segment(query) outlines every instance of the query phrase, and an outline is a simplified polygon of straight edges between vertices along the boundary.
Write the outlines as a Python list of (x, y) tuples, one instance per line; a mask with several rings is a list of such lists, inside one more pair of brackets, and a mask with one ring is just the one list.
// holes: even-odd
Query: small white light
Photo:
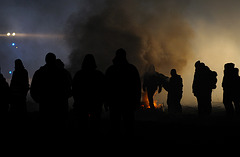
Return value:
[(8, 32), (7, 35), (8, 36), (10, 36), (12, 34)]
[(15, 36), (17, 34), (14, 32), (13, 31), (12, 36)]

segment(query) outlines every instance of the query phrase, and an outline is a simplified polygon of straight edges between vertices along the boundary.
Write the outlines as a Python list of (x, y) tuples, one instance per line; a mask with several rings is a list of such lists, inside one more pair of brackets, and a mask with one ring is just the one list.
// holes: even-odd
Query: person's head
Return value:
[(224, 66), (225, 71), (226, 70), (230, 70), (234, 69), (235, 64), (233, 63), (226, 63)]
[(95, 59), (93, 55), (91, 54), (87, 54), (84, 58), (84, 59), (82, 63), (82, 69), (96, 69), (97, 67)]
[(121, 48), (117, 50), (116, 53), (114, 60), (113, 58), (113, 63), (116, 64), (120, 64), (127, 63), (126, 55), (126, 51), (122, 48)]
[(49, 65), (55, 65), (56, 63), (56, 55), (50, 52), (46, 55), (45, 60), (46, 64)]
[(25, 69), (24, 68), (24, 66), (21, 60), (20, 59), (16, 59), (15, 62), (15, 70)]
[(197, 61), (195, 64), (195, 68), (197, 71), (201, 71), (207, 68), (208, 68), (203, 62)]
[(171, 75), (172, 76), (176, 76), (177, 74), (176, 69), (171, 69), (170, 73)]
[(198, 60), (195, 64), (195, 68), (198, 68), (200, 65), (200, 61)]

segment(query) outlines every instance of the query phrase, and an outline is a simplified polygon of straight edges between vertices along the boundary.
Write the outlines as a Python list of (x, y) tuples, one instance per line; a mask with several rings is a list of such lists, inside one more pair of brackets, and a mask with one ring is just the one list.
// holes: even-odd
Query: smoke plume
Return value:
[(95, 56), (98, 67), (102, 70), (105, 70), (110, 65), (115, 53), (118, 48), (124, 48), (127, 52), (127, 57), (129, 62), (137, 66), (141, 74), (144, 72), (149, 64), (154, 64), (157, 71), (168, 74), (171, 68), (175, 68), (179, 71), (183, 69), (186, 64), (188, 59), (191, 55), (190, 39), (192, 39), (193, 33), (192, 29), (183, 17), (183, 11), (188, 1), (166, 0), (153, 0), (149, 1), (141, 0), (106, 0), (104, 1), (96, 1), (86, 2), (86, 7), (81, 9), (77, 13), (73, 13), (69, 18), (65, 30), (65, 36), (68, 44), (72, 51), (69, 58), (71, 72), (75, 72), (80, 69), (82, 60), (86, 53), (91, 53)]

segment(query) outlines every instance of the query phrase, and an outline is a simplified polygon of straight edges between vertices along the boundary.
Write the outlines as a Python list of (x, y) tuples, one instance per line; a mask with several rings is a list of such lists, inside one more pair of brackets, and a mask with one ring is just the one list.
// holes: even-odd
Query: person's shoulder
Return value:
[(95, 72), (97, 75), (104, 75), (102, 71), (96, 69)]
[(177, 75), (178, 80), (179, 79), (182, 79), (181, 75)]
[(25, 68), (21, 70), (23, 71), (22, 72), (26, 75), (28, 74), (28, 72)]
[(42, 66), (37, 70), (35, 71), (34, 75), (39, 75), (43, 74), (46, 70), (46, 66)]
[(138, 72), (138, 70), (136, 66), (132, 64), (128, 64), (128, 66), (131, 71)]
[(114, 65), (110, 65), (107, 69), (107, 70), (116, 68), (116, 65), (112, 64)]
[(75, 73), (74, 77), (76, 77), (80, 76), (85, 72), (83, 70), (79, 70)]
[(105, 73), (107, 74), (108, 73), (114, 70), (116, 67), (115, 65), (110, 65), (107, 69)]
[(130, 63), (128, 64), (127, 65), (132, 68), (136, 68), (136, 66)]
[(36, 71), (41, 71), (39, 72), (47, 70), (49, 68), (45, 65), (43, 66), (42, 66)]
[(180, 82), (181, 80), (182, 82), (182, 78), (181, 75), (177, 75), (175, 76), (170, 78), (170, 79), (173, 78), (172, 79)]

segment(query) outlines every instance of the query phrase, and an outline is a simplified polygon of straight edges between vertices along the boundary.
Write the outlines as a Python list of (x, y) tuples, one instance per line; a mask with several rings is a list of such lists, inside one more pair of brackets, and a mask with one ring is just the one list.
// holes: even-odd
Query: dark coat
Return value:
[(29, 90), (29, 82), (28, 73), (26, 69), (21, 69), (19, 70), (15, 70), (13, 73), (13, 74), (10, 85), (11, 92), (12, 98), (13, 99), (21, 97), (26, 98), (28, 90)]
[(0, 103), (1, 101), (0, 106), (0, 113), (4, 113), (8, 112), (10, 100), (10, 89), (8, 84), (2, 74), (0, 74)]
[(105, 90), (104, 83), (104, 77), (103, 73), (95, 69), (82, 69), (76, 73), (73, 79), (73, 83), (72, 88), (73, 92), (74, 104), (74, 108), (78, 109), (87, 110), (88, 112), (92, 111), (101, 110), (102, 104), (103, 106), (104, 96), (104, 88)]
[(59, 68), (55, 66), (51, 66), (45, 65), (38, 70), (34, 73), (31, 85), (30, 93), (32, 98), (37, 102), (38, 102), (40, 106), (39, 107), (40, 112), (65, 112), (67, 111), (68, 103), (68, 99), (71, 95), (71, 81), (68, 74), (65, 69)]
[(107, 92), (106, 99), (107, 105), (110, 107), (122, 109), (128, 109), (133, 110), (137, 108), (140, 104), (141, 92), (141, 84), (140, 77), (138, 71), (134, 65), (127, 63), (129, 62), (123, 62), (125, 63), (118, 64), (114, 64), (107, 69), (106, 74), (106, 85), (107, 83), (106, 94)]

